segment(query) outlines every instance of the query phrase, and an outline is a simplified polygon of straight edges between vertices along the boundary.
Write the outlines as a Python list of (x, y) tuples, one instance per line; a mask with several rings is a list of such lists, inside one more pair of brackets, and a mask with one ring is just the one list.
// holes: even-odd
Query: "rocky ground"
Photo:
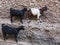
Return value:
[[(6, 41), (3, 40), (2, 31), (0, 30), (0, 43), (1, 45), (5, 45), (5, 44), (7, 45), (10, 44), (10, 45), (60, 45), (60, 30), (59, 29), (60, 29), (60, 24), (59, 23), (54, 23), (54, 24), (52, 23), (41, 22), (38, 20), (37, 22), (36, 20), (32, 20), (28, 25), (27, 20), (23, 20), (24, 23), (22, 25), (24, 25), (25, 26), (25, 30), (24, 31), (23, 30), (19, 32), (19, 35), (18, 36), (19, 38), (18, 38), (18, 43), (15, 42), (14, 37), (11, 36), (7, 36), (8, 38)], [(19, 21), (17, 21), (17, 24), (16, 21), (13, 23), (11, 25), (10, 20), (5, 18), (5, 19), (0, 19), (1, 22), (0, 22), (0, 27), (2, 23), (8, 24), (6, 25), (15, 26), (15, 27), (21, 25), (21, 23), (19, 23)], [(2, 20), (4, 20), (2, 21)], [(1, 28), (0, 29), (1, 29)]]
[[(0, 0), (0, 45), (60, 45), (60, 0)], [(24, 19), (23, 22), (25, 23), (21, 24), (18, 19), (14, 19), (14, 23), (11, 24), (10, 21), (10, 12), (9, 14), (10, 10), (9, 12), (10, 7), (17, 9), (19, 9), (19, 10), (23, 8), (23, 6), (27, 6), (29, 8), (33, 7), (40, 8), (44, 7), (46, 4), (49, 9), (47, 9), (49, 10), (44, 12), (44, 16), (41, 17), (42, 21), (40, 22), (39, 20), (35, 20), (31, 19), (33, 20), (29, 23), (26, 22), (28, 22), (27, 19)], [(16, 27), (20, 25), (24, 25), (25, 26), (25, 30), (23, 32), (23, 30), (19, 32), (18, 39), (18, 43), (16, 43), (13, 36), (8, 36), (7, 35), (8, 39), (7, 38), (5, 42), (3, 39), (3, 37), (1, 29), (1, 24), (4, 23), (10, 26), (12, 26)], [(31, 5), (32, 3), (33, 5), (34, 6)]]

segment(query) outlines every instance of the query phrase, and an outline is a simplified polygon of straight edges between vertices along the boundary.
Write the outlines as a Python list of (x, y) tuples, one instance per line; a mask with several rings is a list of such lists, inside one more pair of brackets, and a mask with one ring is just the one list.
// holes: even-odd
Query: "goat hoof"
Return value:
[(10, 22), (13, 23), (13, 21)]
[(23, 21), (19, 21), (22, 23), (23, 25)]
[(39, 22), (42, 23), (42, 21)]
[(17, 39), (16, 42), (18, 43)]

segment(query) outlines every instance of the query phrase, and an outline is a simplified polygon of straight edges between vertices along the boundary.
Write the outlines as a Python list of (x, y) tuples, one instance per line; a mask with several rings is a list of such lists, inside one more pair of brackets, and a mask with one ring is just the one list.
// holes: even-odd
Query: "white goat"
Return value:
[[(49, 8), (45, 5), (44, 7), (40, 8), (33, 8), (35, 7), (29, 9), (31, 10), (28, 11), (28, 15), (30, 16), (27, 17), (32, 17), (33, 14), (34, 16), (37, 15), (37, 18), (38, 20), (41, 15), (44, 16), (43, 14), (45, 10), (46, 12), (48, 9)], [(40, 17), (40, 21), (43, 21), (41, 19)]]
[(39, 19), (40, 15), (41, 17), (40, 10), (36, 8), (31, 8), (31, 11), (33, 15), (37, 15), (37, 19)]

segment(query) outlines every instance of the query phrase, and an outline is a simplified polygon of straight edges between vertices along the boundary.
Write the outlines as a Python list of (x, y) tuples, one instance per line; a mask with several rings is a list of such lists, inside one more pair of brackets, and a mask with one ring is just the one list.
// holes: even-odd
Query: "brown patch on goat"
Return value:
[(27, 18), (30, 19), (37, 20), (37, 15), (33, 15), (30, 9), (28, 12), (27, 10), (28, 15), (27, 13)]

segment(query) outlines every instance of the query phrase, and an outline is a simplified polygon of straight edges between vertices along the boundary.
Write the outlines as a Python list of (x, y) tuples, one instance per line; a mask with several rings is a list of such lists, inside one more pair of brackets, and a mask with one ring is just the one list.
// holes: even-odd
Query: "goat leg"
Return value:
[(21, 17), (20, 22), (23, 24), (22, 18)]
[(4, 42), (6, 39), (6, 34), (3, 34)]
[(29, 16), (28, 23), (32, 22), (31, 21), (31, 16)]
[(11, 15), (11, 24), (13, 22), (12, 17)]
[(15, 39), (17, 43), (18, 42), (17, 37), (17, 35), (15, 35)]

